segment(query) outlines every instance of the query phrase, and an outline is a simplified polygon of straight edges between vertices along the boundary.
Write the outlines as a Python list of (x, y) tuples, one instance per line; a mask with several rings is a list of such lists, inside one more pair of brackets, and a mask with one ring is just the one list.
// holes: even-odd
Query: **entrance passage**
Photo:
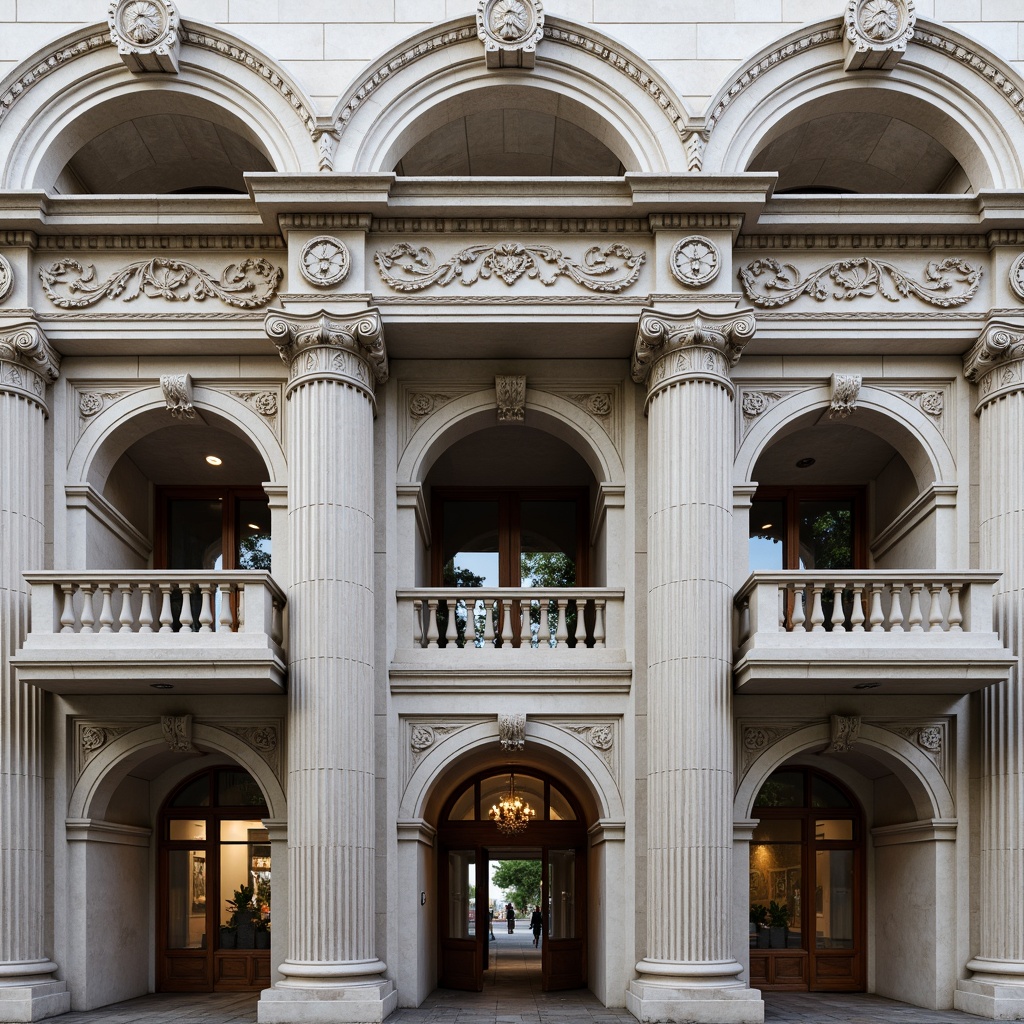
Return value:
[(863, 816), (851, 795), (836, 781), (813, 769), (787, 768), (773, 773), (759, 792), (752, 815), (759, 819), (750, 848), (750, 960), (751, 986), (771, 991), (862, 991), (865, 986), (865, 861)]
[[(577, 803), (550, 778), (538, 772), (512, 769), (496, 774), (493, 770), (481, 773), (462, 786), (445, 804), (439, 826), (439, 868), (438, 889), (443, 910), (439, 917), (440, 987), (481, 991), (485, 972), (491, 967), (492, 948), (499, 944), (490, 940), (491, 913), (495, 936), (510, 937), (503, 903), (495, 911), (489, 900), (491, 861), (533, 860), (540, 861), (540, 901), (542, 925), (539, 943), (542, 990), (555, 991), (586, 986), (586, 825)], [(515, 771), (516, 790), (535, 811), (535, 817), (516, 835), (501, 833), (488, 812), (507, 789), (510, 771)], [(517, 930), (532, 943), (529, 921), (534, 907), (514, 908)]]

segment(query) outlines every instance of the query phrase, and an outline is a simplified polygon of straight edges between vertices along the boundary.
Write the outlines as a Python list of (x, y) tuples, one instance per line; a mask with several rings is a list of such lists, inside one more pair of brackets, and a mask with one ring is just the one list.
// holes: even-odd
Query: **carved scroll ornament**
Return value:
[(862, 376), (858, 374), (833, 374), (831, 378), (831, 387), (832, 395), (829, 412), (829, 419), (847, 419), (857, 408), (856, 402), (862, 383)]
[(193, 392), (191, 375), (187, 374), (179, 374), (161, 375), (160, 380), (161, 389), (164, 395), (166, 407), (172, 417), (184, 419), (195, 419), (196, 413), (193, 402)]
[(272, 300), (283, 275), (283, 270), (262, 257), (249, 259), (228, 265), (217, 279), (208, 271), (181, 260), (157, 257), (129, 264), (101, 282), (96, 282), (96, 267), (91, 264), (86, 266), (74, 259), (60, 260), (38, 271), (43, 289), (50, 301), (62, 308), (80, 308), (93, 305), (105, 298), (132, 301), (140, 296), (171, 301), (200, 301), (215, 297), (228, 305), (245, 309), (263, 307)]
[(548, 287), (564, 276), (593, 292), (619, 292), (637, 281), (647, 255), (642, 251), (635, 253), (621, 243), (590, 247), (579, 261), (548, 245), (508, 242), (470, 246), (438, 264), (432, 251), (425, 247), (416, 248), (404, 241), (386, 250), (378, 250), (373, 256), (382, 280), (396, 291), (415, 292), (433, 285), (445, 287), (457, 279), (465, 286), (471, 286), (481, 279), (496, 277), (511, 287), (524, 275)]
[(499, 422), (522, 422), (525, 418), (526, 384), (526, 377), (519, 375), (500, 375), (495, 377), (495, 384), (498, 410), (497, 417)]
[(891, 263), (866, 257), (854, 257), (829, 264), (803, 278), (792, 264), (784, 264), (772, 257), (765, 257), (752, 262), (737, 272), (744, 291), (751, 303), (763, 308), (783, 306), (806, 294), (820, 302), (829, 299), (848, 300), (879, 295), (892, 302), (912, 296), (942, 308), (961, 306), (970, 301), (978, 290), (983, 273), (982, 269), (957, 256), (926, 264), (923, 283), (915, 280)]
[(849, 752), (858, 740), (861, 726), (861, 720), (859, 716), (831, 715), (830, 720), (830, 736), (829, 751), (835, 753), (842, 753)]

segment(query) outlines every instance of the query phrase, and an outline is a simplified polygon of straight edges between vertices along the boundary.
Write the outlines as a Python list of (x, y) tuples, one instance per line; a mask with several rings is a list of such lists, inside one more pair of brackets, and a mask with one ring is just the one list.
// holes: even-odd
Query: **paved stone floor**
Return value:
[[(490, 969), (485, 973), (483, 990), (477, 994), (437, 989), (417, 1009), (399, 1009), (386, 1024), (637, 1024), (623, 1008), (604, 1008), (590, 992), (543, 993), (540, 988), (540, 952), (532, 947), (532, 936), (521, 926), (513, 936), (497, 930)], [(983, 1018), (954, 1011), (930, 1011), (870, 995), (776, 993), (766, 995), (766, 1024), (978, 1024)], [(255, 1024), (258, 994), (150, 995), (89, 1012), (75, 1012), (56, 1019), (54, 1024)]]

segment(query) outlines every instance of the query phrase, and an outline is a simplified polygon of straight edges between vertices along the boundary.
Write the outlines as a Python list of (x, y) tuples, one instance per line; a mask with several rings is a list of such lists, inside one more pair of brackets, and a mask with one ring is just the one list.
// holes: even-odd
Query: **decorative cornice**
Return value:
[(976, 343), (964, 357), (964, 375), (970, 381), (978, 385), (981, 397), (978, 408), (1003, 395), (1024, 388), (1024, 365), (1024, 325), (1008, 321), (992, 320)]
[(332, 314), (324, 310), (303, 314), (272, 310), (268, 312), (264, 324), (266, 332), (278, 347), (282, 359), (289, 367), (289, 392), (312, 379), (336, 379), (360, 389), (373, 401), (373, 381), (384, 383), (388, 377), (388, 366), (381, 318), (375, 307), (348, 314)]
[(650, 308), (641, 313), (635, 341), (632, 365), (632, 379), (639, 384), (647, 383), (649, 397), (666, 384), (684, 379), (708, 379), (721, 384), (731, 392), (729, 371), (738, 361), (743, 349), (755, 332), (756, 324), (752, 310), (709, 311), (699, 308), (686, 314), (669, 313)]

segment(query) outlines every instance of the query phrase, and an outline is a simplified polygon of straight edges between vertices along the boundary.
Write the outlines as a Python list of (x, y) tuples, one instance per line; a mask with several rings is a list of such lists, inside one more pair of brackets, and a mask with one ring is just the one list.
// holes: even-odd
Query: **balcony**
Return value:
[(151, 693), (171, 688), (175, 693), (282, 693), (287, 665), (282, 647), (284, 594), (267, 572), (126, 571), (122, 572), (42, 572), (25, 574), (32, 589), (31, 630), (13, 661), (19, 680), (61, 694)]
[(1015, 660), (992, 628), (992, 591), (999, 574), (882, 570), (814, 572), (816, 571), (754, 572), (737, 594), (738, 645), (734, 676), (737, 694), (837, 693), (854, 691), (883, 694), (964, 694), (1005, 679)]
[(390, 673), (393, 692), (429, 681), (431, 692), (494, 689), (504, 690), (511, 678), (518, 692), (546, 692), (563, 687), (590, 692), (628, 692), (632, 673), (625, 654), (624, 590), (597, 588), (436, 588), (399, 589), (396, 651)]

